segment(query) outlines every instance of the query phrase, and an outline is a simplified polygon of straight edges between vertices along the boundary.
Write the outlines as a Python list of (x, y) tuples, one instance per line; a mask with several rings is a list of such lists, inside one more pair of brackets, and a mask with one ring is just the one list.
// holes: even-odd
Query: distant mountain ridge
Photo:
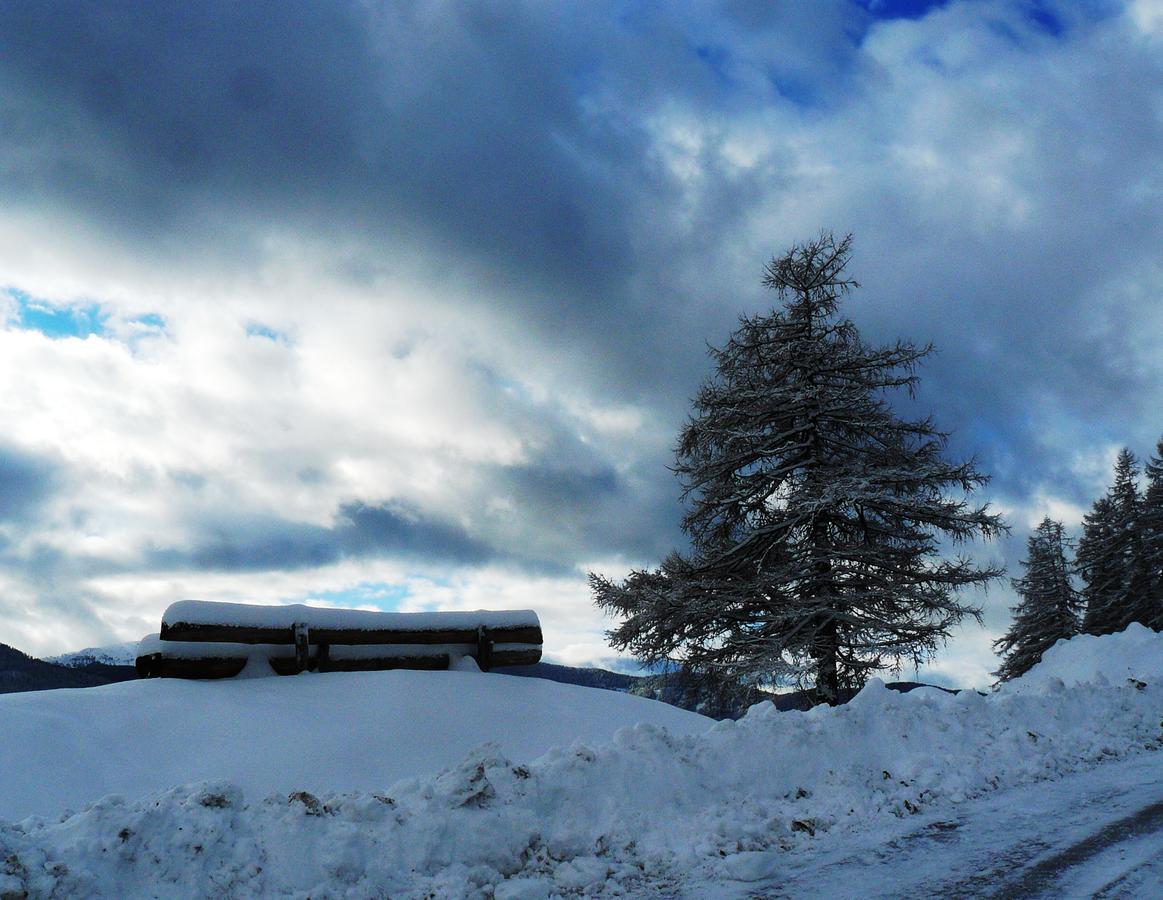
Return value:
[(634, 686), (643, 680), (639, 677), (592, 667), (574, 667), (543, 662), (531, 665), (506, 667), (497, 671), (505, 674), (526, 677), (536, 677), (558, 682), (630, 693)]
[(130, 641), (119, 644), (101, 647), (91, 647), (61, 655), (43, 658), (43, 661), (72, 668), (79, 668), (94, 664), (100, 664), (108, 666), (133, 666), (136, 660), (139, 641)]
[(0, 693), (9, 693), (67, 688), (90, 687), (127, 680), (137, 677), (133, 666), (110, 665), (98, 662), (68, 666), (34, 658), (5, 644), (0, 643)]

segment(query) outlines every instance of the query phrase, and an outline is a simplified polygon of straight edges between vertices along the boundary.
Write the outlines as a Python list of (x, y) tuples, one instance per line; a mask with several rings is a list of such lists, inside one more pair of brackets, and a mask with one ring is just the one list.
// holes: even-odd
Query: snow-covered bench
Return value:
[(418, 613), (391, 613), (309, 607), (301, 605), (270, 606), (192, 601), (172, 603), (163, 616), (160, 634), (147, 636), (139, 646), (136, 668), (141, 677), (224, 678), (239, 674), (250, 659), (265, 660), (279, 675), (308, 671), (359, 671), (397, 668), (446, 669), (471, 656), (482, 671), (501, 666), (534, 664), (540, 660), (543, 637), (536, 613), (530, 610)]

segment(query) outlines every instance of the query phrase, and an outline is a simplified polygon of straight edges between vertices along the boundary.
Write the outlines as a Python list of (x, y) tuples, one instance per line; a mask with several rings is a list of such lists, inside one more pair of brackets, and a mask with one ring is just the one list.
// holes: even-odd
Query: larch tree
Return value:
[(1139, 555), (1139, 538), (1137, 530), (1141, 499), (1136, 481), (1138, 464), (1130, 450), (1125, 448), (1117, 456), (1114, 482), (1104, 497), (1096, 501), (1090, 513), (1085, 516), (1076, 559), (1078, 570), (1084, 582), (1082, 594), (1086, 607), (1082, 625), (1083, 631), (1096, 636), (1120, 631), (1141, 615), (1131, 591), (1135, 562)]
[(1003, 658), (1001, 666), (994, 674), (1000, 681), (1007, 681), (1023, 674), (1041, 660), (1043, 654), (1060, 639), (1071, 637), (1079, 633), (1081, 600), (1071, 581), (1071, 568), (1068, 562), (1063, 525), (1046, 517), (1028, 540), (1027, 558), (1022, 561), (1025, 575), (1011, 581), (1021, 600), (1012, 610), (1013, 622), (1006, 634), (994, 644), (994, 648)]
[(823, 234), (768, 264), (763, 284), (777, 292), (781, 304), (768, 315), (745, 317), (724, 346), (711, 350), (716, 372), (697, 392), (693, 412), (678, 440), (674, 470), (682, 481), (690, 551), (670, 554), (656, 570), (634, 571), (621, 583), (590, 574), (596, 604), (624, 621), (608, 634), (613, 647), (630, 651), (647, 664), (674, 662), (732, 683), (764, 684), (791, 677), (802, 684), (814, 683), (819, 701), (836, 704), (841, 687), (859, 687), (871, 672), (927, 659), (965, 616), (980, 618), (979, 609), (960, 598), (957, 590), (999, 577), (1002, 570), (941, 552), (947, 545), (998, 534), (1006, 526), (984, 506), (971, 505), (966, 497), (987, 481), (972, 461), (950, 462), (944, 456), (947, 438), (929, 419), (900, 419), (888, 402), (893, 391), (914, 392), (917, 364), (932, 350), (902, 340), (887, 346), (866, 345), (852, 322), (837, 315), (841, 300), (859, 285), (845, 275), (852, 241)]

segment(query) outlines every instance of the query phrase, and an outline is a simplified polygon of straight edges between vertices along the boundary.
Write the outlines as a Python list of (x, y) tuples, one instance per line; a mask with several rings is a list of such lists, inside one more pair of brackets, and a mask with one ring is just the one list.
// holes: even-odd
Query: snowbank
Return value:
[[(623, 728), (609, 742), (573, 741), (533, 759), (504, 747), (480, 746), (440, 773), (406, 780), (375, 792), (286, 791), (273, 795), (231, 783), (188, 784), (136, 800), (107, 798), (73, 815), (0, 826), (1, 890), (130, 898), (160, 894), (252, 896), (439, 896), (520, 897), (685, 893), (694, 885), (755, 881), (777, 874), (787, 851), (923, 811), (937, 810), (996, 789), (1047, 779), (1112, 757), (1159, 749), (1163, 683), (1112, 681), (1103, 671), (1125, 662), (1142, 635), (1133, 632), (1110, 639), (1093, 655), (1087, 640), (1058, 649), (1058, 672), (1071, 674), (1073, 689), (1060, 673), (1044, 680), (1037, 689), (951, 695), (927, 688), (900, 695), (874, 681), (846, 707), (779, 714), (769, 703), (755, 707), (743, 720), (680, 732), (649, 723)], [(327, 782), (318, 760), (299, 770), (306, 786)], [(1151, 635), (1141, 652), (1163, 655), (1163, 637)], [(502, 676), (462, 675), (465, 692), (472, 681)]]
[(1120, 633), (1100, 636), (1080, 635), (1068, 640), (1060, 640), (1044, 654), (1042, 660), (1019, 679), (1002, 686), (1002, 692), (1043, 692), (1056, 689), (1059, 683), (1069, 688), (1081, 683), (1125, 684), (1130, 681), (1147, 682), (1163, 680), (1163, 641), (1158, 633), (1136, 623)]
[(491, 739), (515, 759), (532, 759), (569, 740), (608, 741), (620, 727), (647, 721), (678, 733), (703, 732), (714, 723), (705, 717), (638, 697), (527, 678), (477, 672), (397, 670), (230, 679), (216, 682), (152, 679), (84, 689), (0, 695), (0, 818), (19, 818), (33, 813), (51, 817), (114, 793), (133, 799), (149, 792), (204, 779), (227, 779), (252, 796), (293, 791), (380, 790), (405, 777), (429, 776), (459, 762), (470, 750)]

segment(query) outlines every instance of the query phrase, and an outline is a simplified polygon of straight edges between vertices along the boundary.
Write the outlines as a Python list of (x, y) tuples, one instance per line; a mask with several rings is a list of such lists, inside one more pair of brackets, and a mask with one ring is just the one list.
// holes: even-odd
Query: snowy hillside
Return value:
[[(999, 796), (990, 817), (1009, 807), (1005, 793), (1052, 780), (1075, 791), (1095, 772), (1142, 758), (1134, 772), (1158, 772), (1163, 696), (1163, 636), (1133, 628), (1124, 634), (1059, 644), (1042, 666), (992, 696), (921, 689), (902, 695), (874, 682), (844, 708), (782, 713), (761, 704), (741, 721), (716, 723), (655, 703), (608, 692), (471, 672), (390, 672), (269, 678), (205, 684), (155, 680), (93, 689), (0, 697), (0, 817), (42, 816), (0, 826), (0, 892), (125, 897), (157, 895), (470, 897), (631, 896), (738, 896), (810, 869), (819, 853), (876, 865), (903, 851), (897, 839), (913, 821), (945, 843), (961, 812)], [(993, 817), (979, 827), (997, 839)], [(920, 847), (931, 860), (936, 843)]]

